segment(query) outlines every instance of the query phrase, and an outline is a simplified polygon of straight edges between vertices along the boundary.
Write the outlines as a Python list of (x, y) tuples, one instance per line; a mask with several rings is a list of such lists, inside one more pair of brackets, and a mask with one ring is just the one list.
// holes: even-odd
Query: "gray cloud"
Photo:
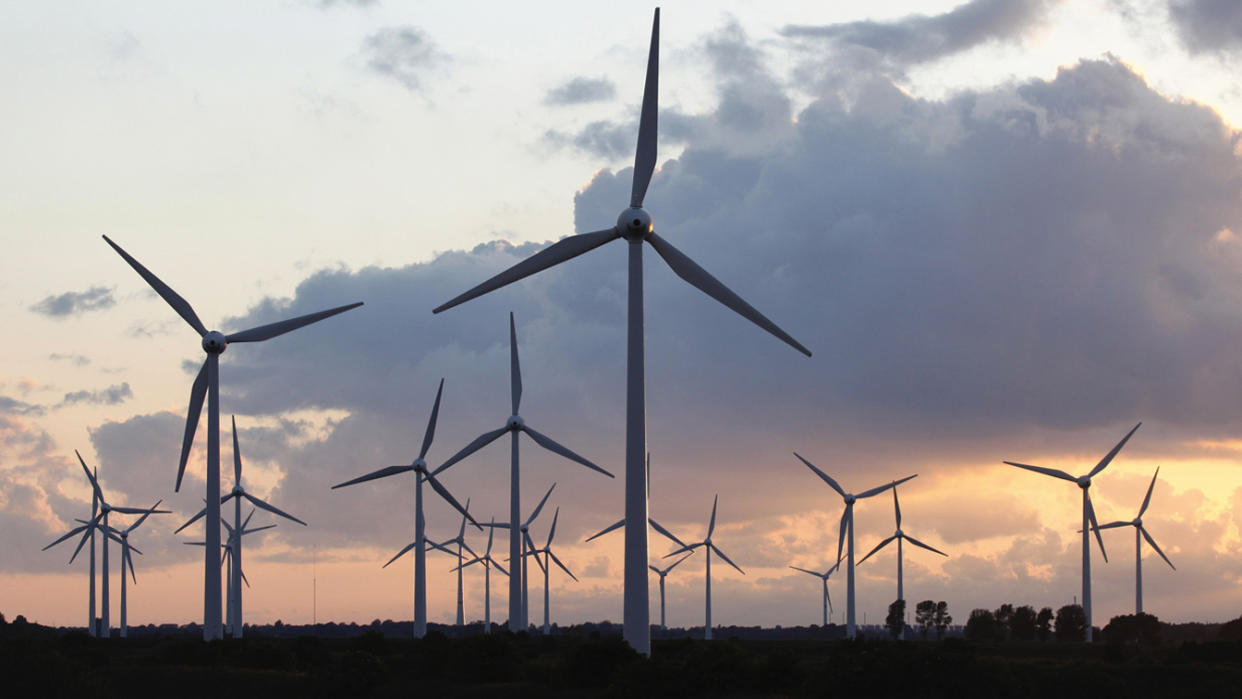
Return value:
[(364, 51), (369, 69), (383, 76), (393, 79), (411, 91), (421, 93), (424, 81), (430, 72), (447, 62), (447, 56), (439, 51), (427, 33), (414, 26), (383, 28), (364, 41)]
[(593, 78), (578, 76), (548, 91), (544, 99), (545, 104), (560, 106), (572, 105), (611, 100), (615, 97), (616, 92), (614, 83), (605, 77)]
[(790, 25), (782, 29), (783, 36), (801, 39), (826, 40), (838, 46), (862, 49), (901, 66), (932, 61), (988, 42), (1019, 37), (1041, 20), (1059, 0), (971, 0), (946, 13), (938, 15), (911, 15), (895, 21), (881, 22), (869, 20), (822, 26)]
[(48, 355), (49, 359), (56, 361), (63, 361), (71, 363), (76, 366), (85, 366), (90, 364), (90, 358), (79, 354), (72, 354), (52, 353)]
[(1235, 51), (1242, 47), (1242, 5), (1232, 0), (1176, 0), (1169, 6), (1169, 14), (1184, 45), (1193, 53), (1216, 51)]
[(53, 318), (62, 318), (91, 311), (106, 309), (116, 305), (110, 288), (99, 286), (94, 286), (82, 292), (68, 292), (58, 295), (50, 295), (28, 308), (33, 312)]
[(0, 395), (0, 414), (21, 415), (31, 415), (35, 416), (42, 415), (46, 410), (41, 406), (24, 402), (8, 396)]
[(99, 390), (82, 390), (66, 393), (58, 407), (85, 403), (93, 405), (117, 405), (134, 396), (128, 382), (109, 386)]

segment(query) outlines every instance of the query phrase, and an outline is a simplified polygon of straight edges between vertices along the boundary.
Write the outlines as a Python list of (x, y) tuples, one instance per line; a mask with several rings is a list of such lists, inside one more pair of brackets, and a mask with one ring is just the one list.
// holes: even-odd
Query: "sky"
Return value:
[[(1146, 526), (1177, 570), (1143, 547), (1145, 609), (1167, 621), (1222, 621), (1237, 616), (1242, 597), (1242, 263), (1241, 9), (1224, 0), (1064, 0), (826, 3), (670, 2), (662, 6), (659, 164), (646, 201), (657, 231), (813, 351), (807, 359), (681, 281), (654, 255), (645, 256), (647, 397), (652, 516), (685, 540), (701, 538), (718, 494), (717, 545), (746, 572), (713, 567), (714, 622), (765, 626), (819, 623), (819, 583), (787, 566), (824, 569), (835, 561), (842, 499), (793, 456), (795, 450), (855, 492), (918, 473), (899, 489), (904, 530), (950, 556), (906, 548), (905, 597), (947, 601), (956, 619), (1006, 602), (1058, 608), (1080, 595), (1080, 492), (1070, 484), (1002, 464), (1009, 459), (1084, 474), (1138, 422), (1143, 425), (1091, 489), (1101, 522), (1133, 519), (1159, 466)], [(137, 585), (130, 588), (130, 623), (201, 622), (201, 525), (172, 534), (202, 504), (206, 427), (200, 426), (182, 491), (172, 492), (189, 390), (203, 355), (197, 337), (100, 238), (107, 234), (187, 299), (209, 327), (232, 331), (359, 300), (366, 306), (263, 344), (232, 345), (221, 358), (222, 463), (233, 458), (227, 416), (236, 415), (247, 488), (310, 526), (257, 514), (253, 523), (279, 525), (246, 541), (247, 622), (369, 621), (412, 617), (412, 561), (380, 567), (413, 537), (413, 478), (393, 478), (334, 491), (329, 486), (416, 457), (439, 379), (446, 383), (431, 465), (508, 418), (508, 312), (515, 312), (528, 424), (620, 476), (624, 453), (625, 252), (618, 242), (437, 316), (431, 309), (562, 236), (610, 227), (627, 201), (652, 6), (638, 3), (416, 3), (286, 0), (261, 3), (28, 3), (0, 9), (0, 88), (5, 96), (0, 166), (0, 319), (7, 331), (0, 360), (0, 612), (50, 625), (86, 622), (87, 563), (66, 545), (40, 551), (90, 512), (90, 491), (73, 451), (96, 467), (110, 503), (170, 508), (135, 531)], [(526, 443), (522, 445), (524, 512), (555, 482), (550, 508), (560, 508), (554, 548), (580, 581), (552, 575), (554, 622), (621, 621), (621, 534), (582, 541), (622, 516), (623, 485)], [(484, 519), (508, 512), (507, 449), (494, 444), (441, 474), (445, 485)], [(1108, 563), (1093, 549), (1095, 622), (1133, 611), (1135, 547), (1131, 529), (1104, 532)], [(858, 567), (858, 617), (879, 620), (896, 594), (895, 552), (890, 547)], [(702, 624), (703, 562), (697, 553), (668, 576), (669, 624)], [(856, 506), (859, 556), (894, 531), (893, 503), (887, 494)], [(429, 554), (429, 618), (453, 620), (455, 584), (451, 558)], [(440, 499), (428, 497), (428, 536), (454, 537), (460, 518)], [(482, 573), (465, 575), (466, 618), (482, 618)], [(493, 618), (505, 617), (507, 586), (493, 580)], [(844, 577), (829, 584), (841, 620)], [(652, 563), (672, 549), (652, 538)], [(530, 616), (543, 618), (537, 585)]]

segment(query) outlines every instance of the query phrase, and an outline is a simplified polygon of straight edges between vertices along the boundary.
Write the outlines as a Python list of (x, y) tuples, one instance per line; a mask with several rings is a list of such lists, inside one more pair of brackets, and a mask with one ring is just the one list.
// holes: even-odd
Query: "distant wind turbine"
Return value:
[[(239, 551), (241, 538), (246, 535), (273, 528), (274, 524), (249, 529), (249, 523), (256, 511), (253, 507), (251, 512), (246, 518), (241, 528), (234, 528), (225, 520), (220, 521), (228, 533), (225, 542), (220, 545), (221, 553), (221, 564), (226, 570), (226, 626), (230, 631), (241, 622), (234, 617), (235, 606), (232, 601), (235, 595), (240, 594), (240, 585), (251, 586), (241, 567)], [(187, 545), (196, 546), (207, 546), (205, 541), (183, 543)]]
[(1090, 643), (1093, 639), (1090, 558), (1089, 535), (1088, 531), (1094, 528), (1097, 542), (1106, 563), (1107, 557), (1090, 497), (1089, 490), (1093, 478), (1104, 470), (1115, 457), (1142, 423), (1140, 422), (1126, 434), (1116, 446), (1102, 458), (1096, 466), (1086, 475), (1075, 477), (1061, 470), (1030, 465), (1009, 461), (1003, 462), (1009, 465), (1062, 479), (1075, 483), (1082, 491), (1082, 604), (1086, 619), (1086, 640)]
[[(504, 426), (480, 436), (442, 464), (431, 475), (437, 475), (507, 433), (511, 435), (510, 502), (510, 522), (520, 522), (520, 483), (519, 434), (523, 432), (543, 448), (611, 478), (612, 474), (530, 427), (519, 414), (522, 391), (522, 384), (514, 317), (511, 311), (510, 316), (511, 379), (511, 414)], [(521, 600), (523, 582), (511, 574), (509, 585), (509, 624), (511, 630), (528, 628), (528, 621), (524, 613), (525, 606)], [(514, 566), (522, 556), (522, 545), (521, 532), (511, 528), (509, 540), (509, 558)], [(509, 525), (496, 524), (497, 527)]]
[[(484, 617), (484, 633), (490, 633), (491, 629), (490, 602), (490, 575), (491, 567), (495, 566), (500, 572), (508, 576), (508, 571), (495, 560), (491, 555), (493, 541), (494, 527), (489, 527), (488, 542), (485, 552), (482, 556), (476, 556), (470, 561), (460, 564), (459, 569), (478, 563), (485, 568), (485, 594)], [(491, 524), (495, 523), (493, 518)]]
[[(514, 633), (528, 629), (528, 573), (527, 556), (523, 555), (523, 550), (519, 550), (518, 555), (509, 559), (511, 567), (515, 569), (510, 575), (510, 609), (509, 630)], [(488, 527), (510, 529), (510, 541), (512, 542), (515, 530), (526, 551), (532, 551), (536, 549), (529, 533), (529, 527), (538, 516), (557, 484), (553, 483), (530, 515), (515, 529), (508, 523), (491, 522)], [(512, 601), (515, 596), (519, 600), (516, 611)], [(511, 583), (515, 579), (519, 579), (516, 586)], [(516, 573), (520, 563), (520, 576)], [(541, 568), (543, 563), (536, 559)], [(515, 618), (519, 625), (515, 627)]]
[[(427, 626), (426, 598), (425, 525), (422, 486), (425, 480), (446, 501), (465, 516), (469, 517), (467, 512), (450, 493), (430, 472), (425, 458), (434, 438), (444, 383), (442, 377), (425, 432), (424, 439), (418, 456), (411, 464), (386, 467), (332, 487), (334, 489), (411, 471), (415, 473), (415, 540), (407, 550), (415, 550), (414, 601), (414, 615), (413, 634), (415, 638), (425, 637)], [(470, 518), (477, 528), (477, 522)]]
[[(468, 519), (474, 521), (468, 514), (470, 503), (468, 498), (465, 508), (457, 537), (436, 543), (435, 548), (447, 552), (456, 557), (457, 587), (456, 623), (457, 627), (464, 627), (464, 606), (463, 595), (462, 562), (465, 558), (462, 551), (468, 551), (471, 556), (477, 557), (477, 553), (471, 549), (464, 539), (465, 529)], [(458, 549), (454, 552), (448, 547), (455, 543)]]
[(120, 619), (119, 634), (121, 638), (127, 638), (127, 594), (126, 567), (128, 566), (130, 574), (136, 585), (136, 575), (131, 554), (131, 550), (142, 553), (129, 543), (129, 534), (138, 528), (150, 514), (167, 513), (157, 509), (163, 500), (159, 500), (148, 510), (143, 512), (142, 516), (135, 522), (122, 530), (117, 530), (107, 525), (100, 525), (107, 529), (110, 537), (114, 537), (122, 547)]
[[(897, 558), (897, 599), (904, 601), (903, 574), (903, 542), (908, 540), (912, 544), (946, 557), (946, 554), (904, 533), (901, 524), (902, 518), (897, 493), (897, 488), (892, 488), (895, 510), (896, 530), (893, 535), (885, 539), (860, 560), (857, 565), (861, 565), (866, 560), (889, 543), (896, 539), (898, 545)], [(904, 640), (904, 623), (899, 639)]]
[(855, 638), (857, 631), (855, 609), (854, 532), (853, 508), (857, 500), (872, 497), (914, 478), (916, 474), (868, 490), (858, 494), (847, 493), (837, 482), (821, 470), (795, 452), (794, 455), (808, 467), (842, 497), (845, 505), (839, 528), (839, 540), (837, 561), (838, 565), (842, 559), (842, 549), (848, 536), (847, 562), (847, 624), (846, 633), (848, 638)]
[[(578, 256), (619, 238), (628, 242), (628, 290), (626, 411), (625, 512), (627, 522), (641, 523), (648, 519), (643, 457), (646, 451), (642, 243), (649, 243), (679, 277), (809, 357), (809, 351), (673, 245), (655, 233), (651, 216), (642, 207), (657, 161), (659, 44), (659, 9), (655, 9), (638, 134), (630, 204), (611, 228), (566, 237), (433, 310), (440, 312)], [(624, 638), (639, 654), (650, 655), (648, 560), (648, 541), (645, 527), (635, 526), (626, 529), (624, 576)], [(511, 555), (517, 555), (516, 544), (511, 541)]]
[(549, 572), (553, 562), (574, 580), (578, 582), (576, 577), (553, 552), (551, 547), (559, 517), (559, 506), (554, 513), (554, 517), (545, 546), (541, 549), (532, 549), (526, 552), (526, 556), (534, 556), (538, 563), (540, 554), (544, 557), (541, 565), (544, 575), (544, 609), (543, 632), (546, 635), (550, 634), (550, 599)]
[(214, 552), (220, 544), (219, 401), (219, 357), (231, 343), (256, 342), (273, 338), (304, 326), (363, 305), (359, 302), (285, 320), (226, 335), (218, 331), (208, 331), (188, 302), (106, 236), (102, 238), (201, 336), (201, 345), (207, 356), (192, 386), (175, 490), (179, 491), (204, 399), (208, 402), (208, 427), (206, 493), (206, 550), (204, 558), (204, 603), (203, 632), (204, 640), (217, 640), (223, 637), (221, 608), (220, 559)]
[(795, 570), (820, 578), (823, 586), (822, 591), (823, 613), (823, 627), (827, 627), (829, 618), (829, 614), (832, 610), (832, 606), (829, 593), (828, 581), (833, 572), (839, 570), (840, 560), (826, 571), (822, 573), (790, 565), (789, 567)]
[(1136, 551), (1136, 614), (1143, 614), (1142, 575), (1142, 540), (1146, 539), (1151, 546), (1172, 569), (1176, 569), (1148, 532), (1142, 521), (1142, 517), (1150, 503), (1153, 489), (1159, 473), (1159, 468), (1157, 468), (1136, 518), (1131, 521), (1119, 521), (1097, 526), (1097, 530), (1131, 526), (1135, 527)]
[[(668, 530), (652, 518), (648, 516), (648, 522), (651, 527), (661, 534), (668, 538), (678, 546), (685, 546), (685, 543), (679, 539)], [(625, 526), (626, 520), (623, 518), (584, 540), (584, 543), (589, 542), (619, 528)], [(646, 468), (648, 488), (648, 496), (650, 489), (650, 471), (651, 457), (649, 452), (646, 459)]]
[(705, 581), (705, 640), (712, 640), (711, 573), (711, 553), (714, 552), (730, 565), (744, 575), (744, 571), (732, 561), (713, 543), (712, 538), (716, 521), (718, 494), (714, 500), (710, 521), (706, 537), (702, 541), (686, 545), (665, 556), (665, 558), (700, 547), (704, 548), (706, 558)]
[(659, 579), (660, 599), (660, 626), (662, 630), (667, 631), (665, 608), (665, 579), (672, 569), (688, 558), (693, 555), (692, 551), (685, 553), (682, 557), (677, 559), (673, 563), (662, 569), (649, 564), (649, 568), (658, 575)]

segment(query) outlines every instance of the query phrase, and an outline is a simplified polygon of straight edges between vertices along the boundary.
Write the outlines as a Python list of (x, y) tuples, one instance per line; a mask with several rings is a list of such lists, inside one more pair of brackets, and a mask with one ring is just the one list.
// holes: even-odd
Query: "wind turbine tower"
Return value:
[(1136, 614), (1143, 614), (1142, 573), (1142, 542), (1144, 538), (1151, 546), (1172, 569), (1176, 569), (1148, 532), (1142, 521), (1142, 517), (1149, 506), (1154, 486), (1158, 476), (1159, 468), (1157, 468), (1136, 518), (1131, 521), (1119, 521), (1101, 525), (1097, 529), (1107, 529), (1128, 526), (1133, 526), (1135, 530), (1136, 560)]

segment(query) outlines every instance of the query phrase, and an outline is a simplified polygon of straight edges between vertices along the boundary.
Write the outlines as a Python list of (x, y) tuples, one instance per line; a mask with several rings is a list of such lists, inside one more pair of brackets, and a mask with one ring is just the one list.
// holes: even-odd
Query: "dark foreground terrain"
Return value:
[(206, 644), (193, 638), (150, 635), (140, 638), (99, 640), (78, 631), (63, 633), (31, 624), (20, 630), (10, 626), (0, 638), (0, 667), (4, 697), (84, 697), (369, 696), (489, 697), (494, 696), (708, 696), (753, 697), (803, 696), (1018, 697), (1221, 697), (1242, 695), (1242, 641), (1177, 642), (1154, 646), (1044, 642), (975, 643), (957, 639), (934, 642), (799, 640), (655, 640), (652, 659), (639, 658), (616, 636), (570, 630), (552, 637), (499, 633), (452, 639), (434, 631), (421, 641), (389, 638), (372, 629), (352, 638), (260, 637)]

